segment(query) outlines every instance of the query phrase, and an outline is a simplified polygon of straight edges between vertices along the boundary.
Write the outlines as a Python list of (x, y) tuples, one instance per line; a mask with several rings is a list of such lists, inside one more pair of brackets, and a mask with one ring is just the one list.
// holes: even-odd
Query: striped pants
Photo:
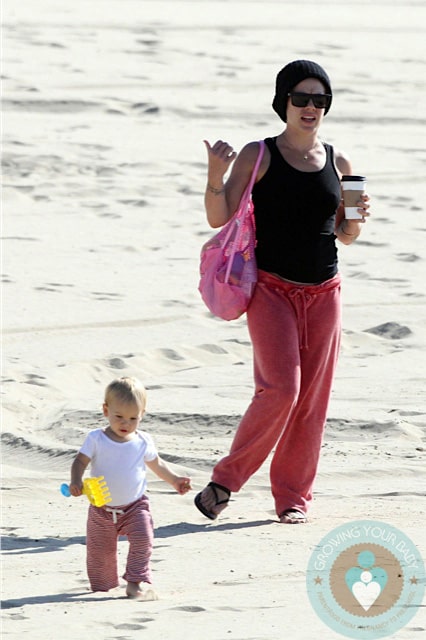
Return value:
[(87, 547), (87, 571), (92, 591), (107, 591), (119, 586), (118, 569), (117, 544), (119, 536), (127, 536), (129, 544), (129, 550), (124, 578), (128, 582), (139, 582), (152, 583), (151, 577), (150, 560), (152, 552), (154, 533), (149, 501), (145, 495), (129, 505), (112, 507), (111, 511), (90, 505), (88, 514), (86, 543)]
[(259, 280), (247, 314), (248, 326), (253, 346), (254, 362), (255, 394), (249, 407), (242, 419), (234, 438), (229, 455), (222, 459), (214, 468), (212, 480), (234, 492), (239, 491), (243, 485), (257, 470), (274, 448), (270, 471), (271, 486), (277, 514), (293, 507), (306, 512), (311, 501), (313, 485), (317, 470), (326, 416), (339, 349), (341, 326), (340, 299), (340, 275), (318, 285), (296, 285), (259, 270)]

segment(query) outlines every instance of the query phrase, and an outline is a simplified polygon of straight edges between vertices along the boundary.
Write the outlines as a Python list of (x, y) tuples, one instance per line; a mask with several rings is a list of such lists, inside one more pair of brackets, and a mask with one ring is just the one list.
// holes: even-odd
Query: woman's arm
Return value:
[[(209, 225), (214, 228), (223, 226), (232, 216), (236, 212), (244, 190), (249, 182), (259, 151), (259, 143), (253, 142), (246, 145), (238, 155), (228, 143), (219, 140), (211, 147), (208, 141), (204, 141), (208, 152), (208, 177), (204, 201)], [(224, 185), (223, 178), (233, 161), (234, 163), (230, 175)], [(258, 175), (258, 179), (262, 176), (266, 169), (264, 157)]]
[[(363, 195), (360, 201), (358, 211), (364, 216), (359, 219), (345, 219), (343, 200), (343, 192), (342, 199), (336, 214), (335, 234), (339, 241), (348, 246), (357, 239), (361, 232), (361, 225), (365, 222), (365, 218), (370, 215), (368, 211), (369, 205), (369, 197), (367, 194)], [(335, 150), (335, 155), (336, 167), (340, 175), (353, 175), (352, 166), (348, 156), (339, 151)]]

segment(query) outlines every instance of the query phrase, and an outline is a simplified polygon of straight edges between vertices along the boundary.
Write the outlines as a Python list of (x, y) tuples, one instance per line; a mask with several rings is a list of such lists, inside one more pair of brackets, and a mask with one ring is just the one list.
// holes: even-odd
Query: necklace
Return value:
[(291, 151), (297, 153), (297, 155), (302, 154), (302, 158), (304, 161), (308, 161), (310, 155), (314, 150), (317, 146), (317, 142), (315, 142), (314, 146), (307, 150), (303, 151), (289, 144), (284, 135), (283, 139), (285, 146)]

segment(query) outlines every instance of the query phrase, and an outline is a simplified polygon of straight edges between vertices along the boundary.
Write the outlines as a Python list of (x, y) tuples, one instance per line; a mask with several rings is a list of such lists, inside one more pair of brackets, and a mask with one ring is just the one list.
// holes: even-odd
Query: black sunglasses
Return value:
[(299, 92), (292, 92), (287, 94), (289, 98), (290, 96), (292, 105), (299, 108), (306, 107), (312, 99), (314, 107), (320, 109), (324, 109), (330, 106), (332, 96), (329, 94), (315, 94)]

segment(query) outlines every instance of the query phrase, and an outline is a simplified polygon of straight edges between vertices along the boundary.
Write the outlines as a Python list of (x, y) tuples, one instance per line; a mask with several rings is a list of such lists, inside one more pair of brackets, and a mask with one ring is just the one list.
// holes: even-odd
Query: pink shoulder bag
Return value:
[(256, 237), (254, 211), (254, 206), (251, 197), (251, 193), (264, 152), (264, 143), (262, 139), (259, 143), (259, 154), (252, 173), (250, 181), (243, 194), (237, 211), (215, 236), (205, 243), (201, 250), (199, 291), (203, 300), (208, 308), (214, 315), (226, 320), (237, 319), (246, 311), (250, 303), (257, 281), (257, 267), (255, 255)]

